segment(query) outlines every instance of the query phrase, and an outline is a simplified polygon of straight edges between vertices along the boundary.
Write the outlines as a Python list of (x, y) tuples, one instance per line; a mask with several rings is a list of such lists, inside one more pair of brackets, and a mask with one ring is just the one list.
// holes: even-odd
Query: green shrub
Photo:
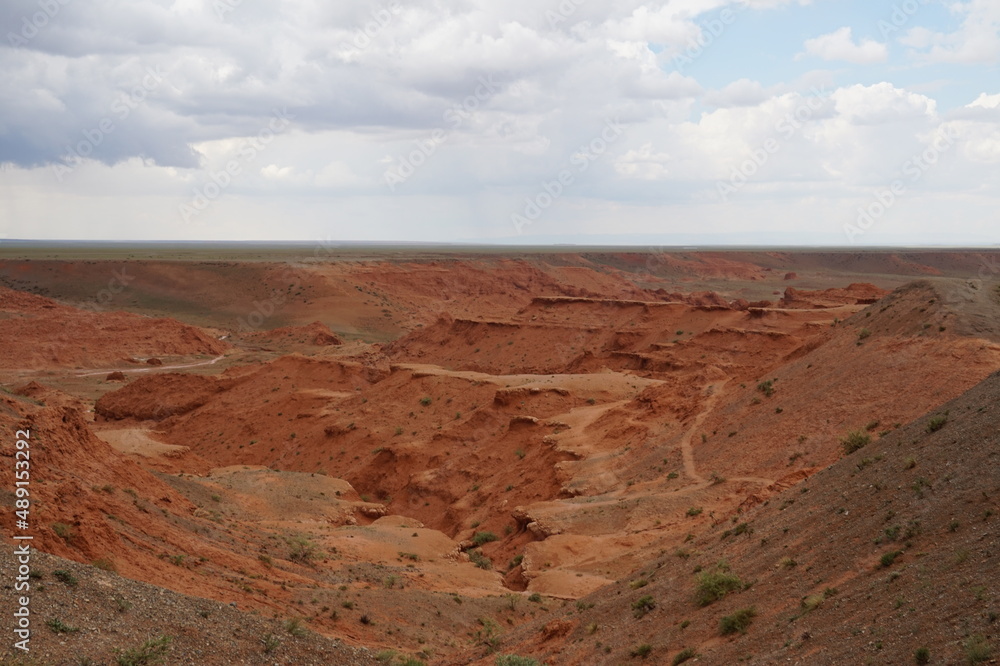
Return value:
[(304, 627), (301, 618), (292, 618), (285, 621), (284, 627), (288, 634), (297, 637), (301, 637), (307, 634), (308, 630)]
[(67, 625), (57, 618), (51, 618), (44, 623), (55, 633), (75, 633), (79, 631), (79, 628)]
[(290, 548), (289, 557), (290, 560), (304, 563), (308, 563), (319, 557), (316, 547), (309, 539), (301, 536), (297, 536), (289, 539), (288, 544)]
[(477, 546), (481, 546), (487, 543), (497, 541), (499, 537), (495, 534), (487, 531), (476, 532), (472, 538), (473, 543)]
[(724, 562), (719, 562), (716, 566), (714, 571), (704, 571), (698, 575), (698, 581), (695, 587), (696, 592), (695, 599), (699, 606), (707, 606), (713, 602), (721, 599), (731, 592), (735, 592), (743, 587), (743, 583), (737, 575), (729, 571), (729, 566)]
[(898, 556), (902, 554), (903, 551), (898, 551), (894, 551), (888, 552), (882, 555), (880, 559), (880, 566), (884, 568), (890, 567), (895, 561)]
[(539, 666), (539, 662), (533, 658), (520, 656), (511, 654), (512, 655), (500, 655), (496, 657), (495, 666)]
[(654, 597), (647, 595), (632, 603), (631, 607), (633, 611), (633, 615), (637, 618), (642, 618), (652, 610), (656, 608), (656, 603)]
[(825, 594), (815, 594), (802, 598), (801, 605), (805, 613), (812, 612), (821, 606), (827, 597)]
[(107, 558), (101, 558), (92, 561), (91, 564), (96, 568), (106, 571), (111, 572), (117, 572), (116, 566), (113, 561)]
[(649, 656), (652, 651), (652, 646), (649, 644), (643, 644), (630, 649), (630, 656), (635, 657), (639, 657), (644, 659)]
[(420, 404), (423, 406), (428, 406), (432, 403), (432, 398), (428, 396), (424, 397), (420, 399)]
[(720, 626), (720, 631), (722, 635), (730, 635), (738, 632), (744, 634), (756, 615), (756, 609), (752, 607), (743, 609), (737, 611), (731, 615), (725, 616), (721, 619)]
[(478, 620), (481, 627), (475, 634), (476, 639), (488, 648), (490, 652), (494, 652), (500, 641), (500, 627), (495, 621), (487, 617), (483, 617)]
[(54, 570), (52, 573), (57, 579), (69, 586), (74, 587), (78, 584), (78, 579), (66, 570)]
[(170, 645), (171, 637), (166, 635), (155, 638), (151, 638), (138, 647), (123, 651), (119, 650), (116, 661), (119, 666), (143, 666), (162, 663)]
[(971, 665), (989, 661), (992, 657), (992, 649), (990, 645), (982, 635), (975, 635), (966, 640), (963, 646), (966, 657), (966, 662)]
[(67, 542), (71, 542), (74, 536), (74, 532), (71, 526), (67, 524), (59, 522), (54, 522), (51, 526), (56, 535), (63, 539)]
[(928, 664), (930, 661), (930, 654), (929, 649), (925, 647), (921, 647), (916, 650), (914, 654), (914, 659), (915, 663), (919, 665)]
[(699, 507), (690, 507), (686, 513), (687, 516), (692, 517), (699, 515), (703, 512), (703, 509)]
[(692, 648), (686, 648), (678, 653), (671, 662), (672, 666), (678, 666), (687, 661), (696, 657), (697, 655), (696, 651)]
[(537, 593), (532, 593), (528, 598), (528, 602), (539, 603), (543, 600), (540, 594), (536, 592)]
[(470, 560), (475, 566), (481, 569), (488, 570), (492, 569), (492, 561), (479, 550), (470, 550), (468, 553)]
[(743, 589), (743, 583), (739, 577), (729, 571), (727, 566), (720, 564), (715, 571), (703, 572), (698, 576), (696, 587), (696, 601), (699, 606), (706, 606), (725, 597), (728, 593)]
[(941, 429), (946, 425), (948, 418), (946, 414), (944, 415), (939, 415), (934, 417), (926, 424), (926, 433), (934, 433)]
[(757, 390), (764, 394), (765, 396), (770, 397), (774, 394), (773, 380), (765, 380), (758, 384)]
[(275, 634), (268, 632), (263, 635), (260, 639), (263, 646), (263, 650), (265, 654), (269, 654), (275, 650), (281, 645), (281, 641)]
[(842, 438), (840, 442), (846, 454), (850, 454), (868, 445), (872, 438), (866, 433), (859, 431), (852, 431)]
[(871, 336), (871, 332), (868, 328), (863, 328), (858, 334), (859, 341), (866, 339)]

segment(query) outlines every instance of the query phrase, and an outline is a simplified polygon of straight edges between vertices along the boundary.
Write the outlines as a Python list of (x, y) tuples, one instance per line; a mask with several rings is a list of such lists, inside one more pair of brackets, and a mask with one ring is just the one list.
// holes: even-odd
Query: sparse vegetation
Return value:
[(756, 389), (767, 397), (771, 397), (775, 392), (773, 380), (766, 380), (759, 383)]
[(284, 626), (285, 631), (290, 635), (296, 637), (301, 637), (306, 635), (308, 631), (300, 618), (291, 618), (285, 621)]
[(725, 597), (729, 593), (742, 589), (744, 585), (741, 579), (730, 571), (728, 566), (724, 563), (720, 562), (713, 571), (703, 572), (699, 574), (696, 585), (696, 601), (699, 606), (706, 606)]
[(703, 511), (703, 509), (699, 507), (692, 507), (687, 510), (686, 515), (690, 517), (699, 516)]
[(499, 537), (494, 533), (487, 531), (483, 531), (481, 532), (476, 532), (472, 538), (472, 542), (478, 547), (490, 542), (497, 541)]
[(861, 431), (852, 431), (842, 438), (840, 442), (845, 454), (850, 454), (865, 447), (870, 443), (871, 439), (870, 435)]
[(915, 663), (919, 665), (928, 664), (930, 661), (930, 653), (929, 649), (925, 647), (921, 647), (916, 650), (914, 654), (914, 659)]
[(963, 648), (965, 653), (966, 663), (972, 665), (982, 663), (988, 661), (992, 658), (992, 648), (984, 636), (978, 634), (970, 637), (963, 643)]
[(288, 538), (288, 544), (290, 549), (288, 558), (292, 561), (296, 561), (302, 563), (309, 563), (319, 557), (315, 544), (305, 537), (299, 536)]
[(74, 536), (74, 532), (71, 526), (67, 524), (59, 522), (54, 522), (51, 526), (55, 534), (67, 542), (71, 542)]
[(116, 659), (118, 666), (143, 666), (162, 663), (168, 651), (172, 638), (164, 635), (146, 641), (140, 646), (119, 652)]
[(633, 615), (637, 618), (642, 618), (651, 611), (656, 608), (656, 603), (654, 598), (650, 595), (646, 595), (632, 603), (631, 607), (633, 611)]
[(802, 599), (801, 605), (805, 613), (814, 611), (822, 605), (826, 598), (826, 594), (816, 594), (807, 596)]
[(511, 654), (512, 655), (498, 655), (495, 661), (495, 666), (539, 666), (539, 662), (533, 658), (520, 656)]
[(893, 565), (895, 561), (903, 552), (898, 550), (894, 551), (888, 552), (882, 555), (880, 559), (880, 566), (883, 568), (887, 568)]
[(275, 634), (268, 632), (263, 635), (260, 639), (263, 646), (263, 650), (265, 654), (270, 654), (281, 645), (281, 641)]
[(74, 627), (66, 624), (57, 618), (51, 618), (44, 623), (55, 633), (75, 633), (79, 631), (79, 627)]
[(74, 588), (78, 583), (78, 579), (69, 571), (59, 569), (61, 570), (54, 570), (52, 573), (55, 578), (67, 585)]
[(935, 416), (929, 420), (926, 426), (926, 432), (930, 434), (940, 430), (948, 423), (948, 416), (946, 412), (945, 414)]
[(483, 617), (478, 620), (481, 628), (476, 632), (475, 637), (478, 642), (487, 647), (490, 652), (494, 652), (500, 641), (500, 629), (496, 622), (489, 618)]
[(757, 613), (755, 607), (750, 607), (739, 610), (732, 614), (722, 618), (720, 624), (720, 631), (722, 635), (730, 635), (736, 633), (746, 633), (747, 628), (749, 627)]
[(675, 656), (671, 663), (674, 666), (678, 666), (687, 661), (696, 657), (697, 655), (696, 651), (692, 648), (685, 648)]
[(475, 566), (481, 569), (488, 570), (492, 569), (492, 561), (479, 550), (478, 549), (468, 550), (468, 553), (470, 560)]
[(629, 653), (631, 657), (638, 657), (644, 659), (650, 655), (652, 651), (652, 646), (649, 644), (641, 644), (631, 649)]
[(96, 568), (103, 570), (103, 571), (114, 572), (117, 570), (116, 566), (113, 561), (107, 558), (102, 558), (91, 561), (91, 564)]

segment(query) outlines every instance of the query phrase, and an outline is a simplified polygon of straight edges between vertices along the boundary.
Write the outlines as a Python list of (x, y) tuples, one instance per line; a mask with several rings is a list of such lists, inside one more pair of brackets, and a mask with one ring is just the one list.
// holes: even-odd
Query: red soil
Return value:
[[(501, 594), (541, 593), (551, 611), (509, 646), (562, 663), (604, 663), (577, 618), (557, 612), (555, 599), (577, 599), (636, 576), (693, 538), (702, 550), (723, 523), (763, 510), (841, 457), (841, 438), (852, 429), (890, 438), (898, 427), (961, 395), (1000, 367), (1000, 308), (990, 292), (957, 280), (931, 279), (894, 290), (862, 282), (816, 290), (784, 288), (789, 266), (804, 274), (803, 260), (776, 254), (757, 264), (745, 257), (710, 254), (666, 257), (662, 269), (686, 279), (732, 281), (735, 289), (688, 292), (662, 275), (630, 279), (641, 257), (563, 257), (564, 263), (500, 259), (436, 262), (318, 264), (305, 268), (267, 323), (291, 325), (235, 335), (236, 347), (195, 326), (123, 313), (85, 313), (43, 298), (1, 289), (6, 369), (46, 371), (2, 402), (0, 455), (11, 456), (12, 430), (30, 423), (46, 464), (37, 484), (39, 548), (82, 562), (109, 558), (124, 576), (282, 616), (308, 614), (311, 628), (359, 644), (454, 656), (456, 664), (483, 656), (454, 641), (481, 617), (497, 617), (514, 626), (530, 621), (534, 604)], [(178, 373), (169, 366), (193, 361), (176, 358), (121, 386), (107, 371), (67, 378), (63, 366), (112, 367), (122, 358), (223, 354), (226, 362)], [(239, 289), (251, 289), (253, 275), (266, 277), (254, 299), (265, 298), (286, 276), (270, 265), (236, 269)], [(778, 305), (738, 296), (755, 283), (785, 292)], [(781, 604), (760, 598), (762, 617), (776, 618)], [(701, 632), (700, 650), (718, 649), (719, 640)], [(331, 330), (371, 338), (344, 343)], [(899, 265), (928, 273), (908, 257)], [(394, 328), (406, 333), (385, 344)]]

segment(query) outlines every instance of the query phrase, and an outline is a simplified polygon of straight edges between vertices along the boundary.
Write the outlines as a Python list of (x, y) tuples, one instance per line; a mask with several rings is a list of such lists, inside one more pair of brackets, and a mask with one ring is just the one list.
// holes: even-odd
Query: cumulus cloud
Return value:
[[(975, 191), (982, 201), (995, 201), (1000, 98), (987, 82), (943, 112), (927, 89), (894, 81), (891, 68), (869, 68), (882, 83), (857, 84), (840, 71), (813, 70), (814, 58), (796, 58), (782, 40), (761, 39), (759, 51), (746, 50), (742, 15), (786, 6), (776, 31), (809, 0), (626, 0), (604, 3), (553, 0), (432, 0), (320, 3), (285, 0), (263, 3), (229, 0), (134, 0), (128, 3), (55, 2), (59, 12), (37, 18), (38, 0), (7, 0), (0, 16), (0, 235), (77, 235), (62, 220), (85, 223), (96, 237), (129, 237), (133, 219), (149, 237), (305, 237), (457, 239), (510, 236), (510, 215), (564, 171), (572, 181), (532, 233), (560, 233), (658, 223), (657, 206), (676, 206), (708, 228), (736, 220), (770, 220), (819, 207), (833, 220), (837, 200), (885, 181), (942, 126), (953, 127), (960, 137), (946, 167), (924, 182), (947, 176), (953, 192)], [(957, 2), (960, 31), (910, 27), (901, 41), (920, 57), (972, 61), (989, 52), (989, 31), (972, 24), (995, 15), (990, 2)], [(844, 28), (805, 43), (808, 56), (862, 64), (885, 63), (888, 47)], [(717, 204), (715, 185), (758, 156), (775, 141), (743, 190), (746, 216), (696, 207)], [(178, 231), (178, 209), (220, 178), (227, 185)], [(697, 44), (698, 58), (679, 71), (674, 57), (687, 52)], [(401, 170), (409, 174), (390, 191), (385, 174)], [(713, 32), (723, 10), (737, 17)], [(623, 129), (607, 141), (609, 122)]]
[(743, 78), (729, 84), (720, 90), (706, 92), (704, 100), (707, 104), (718, 107), (745, 106), (755, 106), (772, 96), (759, 82)]
[(969, 0), (952, 3), (951, 8), (954, 14), (963, 17), (960, 27), (952, 32), (935, 31), (924, 26), (914, 27), (899, 39), (901, 43), (912, 48), (914, 53), (923, 60), (930, 63), (979, 64), (996, 64), (1000, 59), (1000, 4), (992, 0)]
[(844, 61), (857, 64), (868, 64), (884, 62), (888, 59), (888, 49), (886, 45), (871, 39), (864, 39), (859, 42), (854, 42), (851, 27), (843, 27), (833, 32), (816, 38), (806, 40), (804, 45), (806, 54), (830, 61)]

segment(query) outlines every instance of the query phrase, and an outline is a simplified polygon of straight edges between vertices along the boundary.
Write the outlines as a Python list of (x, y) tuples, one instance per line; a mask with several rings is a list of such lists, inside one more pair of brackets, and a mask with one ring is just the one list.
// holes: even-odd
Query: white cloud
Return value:
[[(86, 225), (97, 236), (128, 236), (131, 219), (142, 220), (141, 232), (153, 237), (308, 237), (453, 239), (510, 236), (509, 214), (596, 141), (608, 121), (619, 117), (625, 131), (581, 171), (534, 231), (555, 234), (584, 229), (654, 228), (666, 208), (713, 229), (766, 223), (791, 227), (819, 208), (809, 226), (836, 222), (838, 206), (862, 189), (883, 183), (945, 123), (954, 123), (960, 144), (920, 187), (946, 183), (956, 197), (975, 189), (980, 211), (997, 199), (1000, 96), (990, 78), (962, 98), (969, 105), (939, 114), (934, 95), (954, 106), (954, 87), (929, 89), (924, 81), (853, 85), (842, 70), (810, 69), (816, 60), (791, 64), (784, 40), (760, 36), (760, 52), (742, 49), (744, 14), (808, 0), (628, 0), (600, 3), (547, 0), (413, 0), (384, 15), (388, 3), (242, 2), (220, 20), (206, 1), (134, 0), (126, 5), (68, 3), (52, 26), (23, 49), (0, 48), (0, 183), (0, 236), (75, 235), (72, 225)], [(969, 58), (988, 52), (989, 33), (972, 26), (972, 15), (987, 17), (991, 4), (977, 0), (958, 4), (965, 32), (946, 34), (926, 28), (911, 30), (902, 41), (925, 56)], [(106, 136), (62, 184), (45, 168), (92, 129), (157, 65), (165, 70), (164, 79)], [(809, 56), (865, 64), (886, 61), (887, 45), (859, 38), (847, 27), (806, 42)], [(240, 172), (190, 228), (177, 228), (177, 208), (233, 159)], [(715, 211), (715, 187), (770, 140), (781, 147), (758, 169), (733, 206)], [(390, 194), (383, 173), (427, 141), (437, 129), (445, 136), (410, 179)], [(295, 120), (249, 158), (243, 148), (266, 128), (275, 109), (287, 108)], [(695, 66), (680, 72), (673, 61), (701, 36), (704, 46)], [(37, 0), (6, 0), (0, 18), (37, 10)], [(737, 18), (717, 35), (705, 29), (726, 8)], [(791, 10), (774, 22), (775, 30), (800, 29)], [(829, 85), (819, 99), (806, 90), (823, 82)], [(953, 70), (934, 70), (933, 77), (954, 79)]]
[(759, 82), (743, 78), (729, 84), (720, 90), (707, 92), (704, 98), (705, 103), (717, 107), (746, 106), (755, 106), (768, 99), (770, 95)]
[(844, 61), (859, 64), (868, 64), (884, 62), (888, 59), (888, 49), (886, 45), (871, 39), (864, 39), (856, 44), (853, 39), (851, 27), (843, 27), (833, 32), (816, 38), (805, 40), (805, 53), (829, 61)]
[(900, 39), (901, 43), (912, 48), (914, 53), (926, 62), (972, 65), (977, 64), (995, 64), (1000, 61), (1000, 4), (994, 0), (969, 0), (965, 2), (955, 2), (950, 5), (952, 12), (963, 17), (961, 26), (951, 33), (936, 31), (920, 26), (911, 29)]

